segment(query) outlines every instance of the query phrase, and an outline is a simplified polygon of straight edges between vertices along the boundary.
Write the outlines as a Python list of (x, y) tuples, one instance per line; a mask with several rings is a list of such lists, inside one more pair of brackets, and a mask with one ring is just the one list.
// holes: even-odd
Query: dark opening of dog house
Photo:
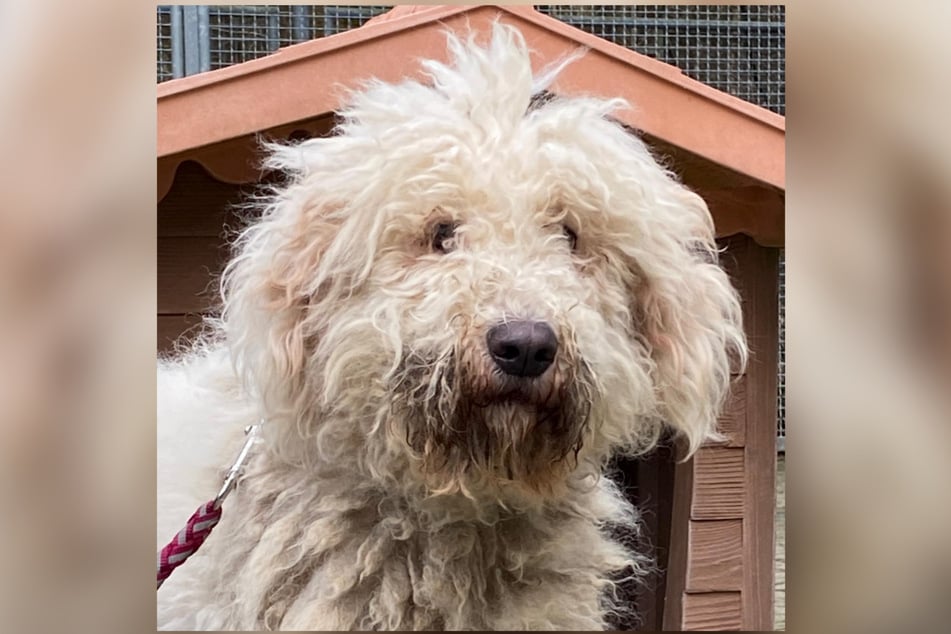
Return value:
[[(782, 315), (785, 182), (784, 8), (780, 6), (281, 6), (158, 6), (158, 349), (167, 375), (160, 374), (159, 464), (204, 451), (163, 440), (163, 411), (173, 412), (183, 383), (215, 425), (228, 427), (201, 458), (221, 472), (241, 445), (241, 430), (261, 416), (272, 464), (255, 451), (234, 497), (224, 503), (217, 544), (213, 538), (159, 590), (160, 628), (179, 629), (510, 629), (764, 630), (784, 627), (776, 592), (776, 459), (785, 439)], [(206, 485), (159, 483), (177, 490), (159, 493), (159, 542), (170, 540), (201, 501), (187, 496)], [(210, 574), (244, 589), (236, 602), (206, 589)], [(636, 507), (640, 533), (630, 531), (628, 506)], [(277, 143), (267, 164), (263, 140)], [(447, 50), (447, 31), (463, 37)]]

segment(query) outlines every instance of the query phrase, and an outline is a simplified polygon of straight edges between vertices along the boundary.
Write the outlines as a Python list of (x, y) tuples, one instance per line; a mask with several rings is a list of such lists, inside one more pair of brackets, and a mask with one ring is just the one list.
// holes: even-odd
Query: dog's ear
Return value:
[(248, 391), (260, 400), (264, 408), (260, 415), (268, 418), (270, 433), (279, 434), (280, 442), (299, 443), (302, 426), (316, 419), (319, 405), (313, 397), (320, 387), (312, 384), (320, 375), (311, 368), (323, 325), (321, 321), (326, 312), (319, 307), (349, 281), (347, 271), (332, 271), (327, 264), (327, 254), (333, 247), (341, 223), (333, 208), (321, 200), (313, 200), (308, 193), (313, 187), (293, 183), (276, 190), (267, 201), (260, 218), (244, 230), (234, 246), (234, 256), (225, 271), (222, 281), (223, 311), (221, 325), (236, 370)]
[(660, 413), (664, 420), (686, 443), (688, 457), (705, 441), (721, 439), (716, 430), (716, 421), (730, 384), (731, 373), (745, 366), (747, 352), (739, 298), (728, 277), (718, 263), (712, 220), (706, 205), (700, 197), (677, 183), (669, 182), (670, 189), (662, 195), (661, 210), (651, 228), (651, 242), (633, 263), (635, 287), (632, 291), (634, 327), (649, 346)]
[(305, 355), (305, 341), (308, 337), (307, 311), (315, 296), (311, 284), (334, 227), (328, 227), (323, 231), (296, 232), (292, 225), (279, 219), (277, 215), (296, 213), (288, 209), (282, 209), (259, 221), (245, 231), (235, 248), (236, 253), (226, 270), (223, 282), (224, 324), (229, 345), (236, 354), (236, 361), (244, 372), (256, 379), (254, 383), (260, 386), (270, 378), (292, 389), (300, 377)]

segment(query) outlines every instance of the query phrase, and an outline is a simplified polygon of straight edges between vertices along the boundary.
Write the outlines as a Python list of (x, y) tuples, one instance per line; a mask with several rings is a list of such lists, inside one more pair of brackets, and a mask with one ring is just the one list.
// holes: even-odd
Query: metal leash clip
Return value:
[(244, 431), (247, 437), (242, 448), (235, 461), (229, 469), (226, 475), (222, 486), (214, 500), (213, 505), (215, 509), (219, 508), (226, 497), (234, 489), (238, 478), (242, 473), (249, 454), (250, 450), (256, 439), (261, 422), (247, 426)]

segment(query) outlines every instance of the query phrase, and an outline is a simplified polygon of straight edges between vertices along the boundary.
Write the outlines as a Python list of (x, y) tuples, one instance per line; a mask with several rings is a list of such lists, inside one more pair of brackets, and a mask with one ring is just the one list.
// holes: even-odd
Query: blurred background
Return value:
[[(631, 37), (624, 44), (679, 66), (696, 78), (788, 116), (787, 246), (785, 295), (791, 298), (786, 338), (795, 354), (783, 380), (793, 385), (793, 465), (788, 483), (792, 496), (788, 629), (814, 631), (861, 628), (946, 629), (951, 615), (951, 535), (949, 439), (951, 354), (951, 252), (944, 240), (951, 238), (951, 127), (947, 122), (951, 74), (947, 29), (951, 7), (944, 2), (800, 3), (786, 8), (781, 21), (791, 70), (785, 83), (774, 78), (785, 66), (770, 67), (776, 18), (767, 12), (756, 21), (768, 23), (747, 54), (755, 53), (766, 78), (738, 86), (727, 64), (691, 56), (696, 46), (670, 44), (679, 16), (639, 6), (633, 36), (606, 30), (601, 37)], [(72, 3), (12, 0), (0, 6), (0, 50), (4, 57), (0, 95), (0, 344), (0, 537), (7, 548), (0, 574), (0, 612), (11, 629), (128, 630), (154, 626), (154, 567), (155, 147), (155, 83), (204, 65), (234, 63), (297, 34), (268, 36), (268, 16), (241, 17), (266, 24), (239, 47), (212, 36), (235, 28), (208, 20), (208, 47), (194, 54), (174, 53), (172, 12), (113, 0)], [(596, 28), (594, 14), (550, 5), (544, 10), (581, 28)], [(326, 12), (312, 8), (307, 29), (327, 28)], [(716, 22), (718, 9), (692, 9)], [(672, 21), (665, 34), (650, 19)], [(784, 84), (791, 88), (787, 115)]]

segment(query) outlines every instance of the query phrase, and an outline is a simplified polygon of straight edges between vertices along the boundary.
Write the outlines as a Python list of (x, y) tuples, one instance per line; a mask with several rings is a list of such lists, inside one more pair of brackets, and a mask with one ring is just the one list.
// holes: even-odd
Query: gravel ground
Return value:
[(785, 630), (785, 529), (786, 525), (785, 500), (785, 454), (779, 454), (777, 464), (777, 497), (776, 530), (775, 579), (775, 605), (774, 630)]

